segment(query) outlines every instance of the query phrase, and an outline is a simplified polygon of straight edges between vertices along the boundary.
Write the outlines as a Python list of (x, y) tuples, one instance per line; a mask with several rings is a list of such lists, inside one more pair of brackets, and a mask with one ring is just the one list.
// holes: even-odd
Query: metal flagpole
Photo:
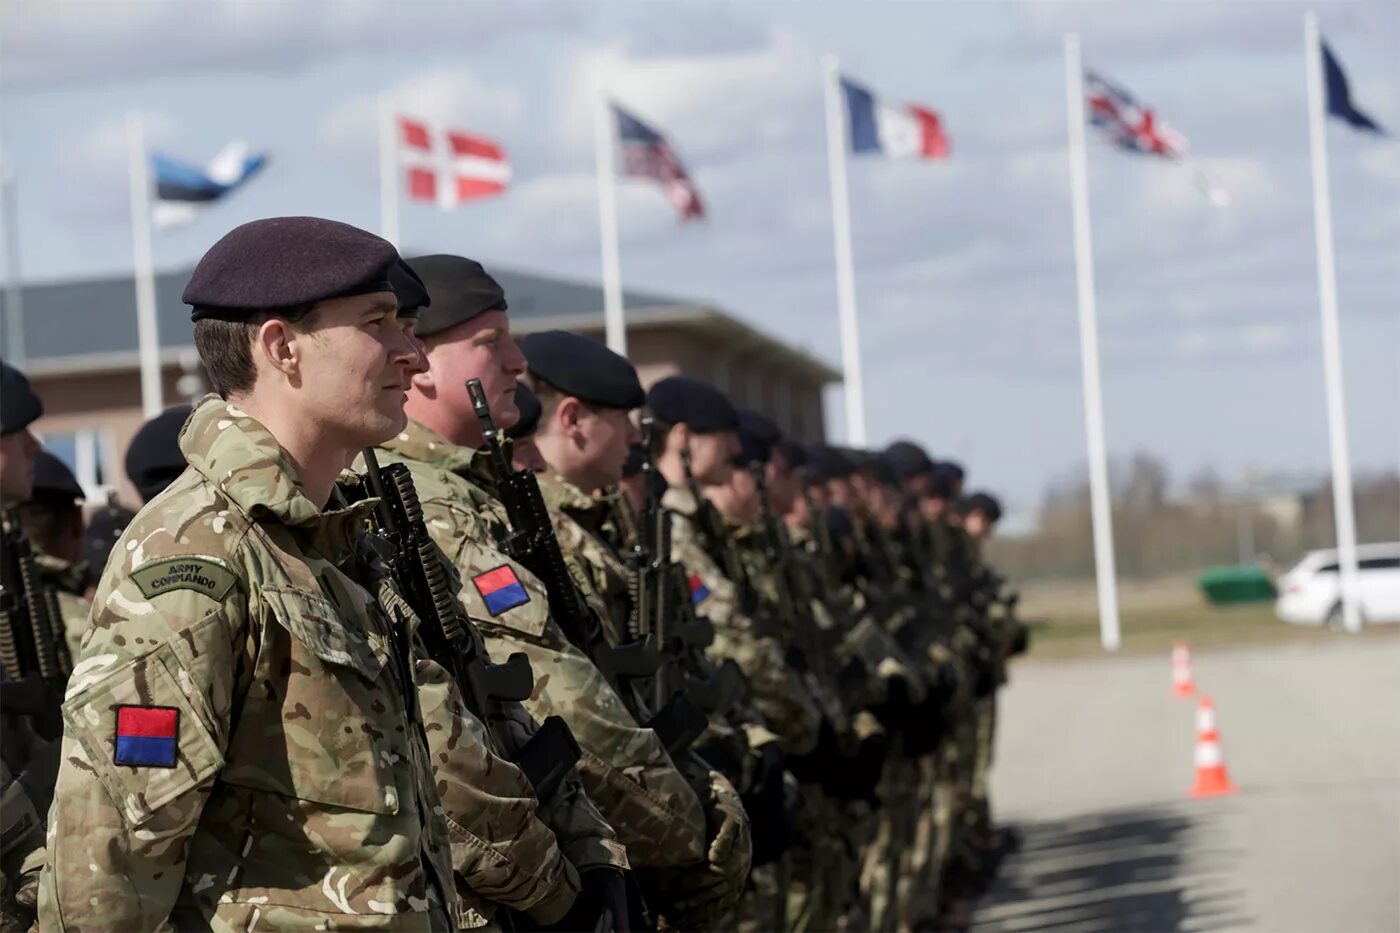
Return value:
[(1309, 10), (1304, 16), (1306, 70), (1315, 221), (1315, 232), (1325, 385), (1336, 534), (1340, 573), (1340, 594), (1344, 628), (1351, 633), (1359, 632), (1361, 626), (1360, 609), (1357, 598), (1358, 584), (1357, 544), (1346, 419), (1331, 215), (1330, 186), (1325, 130), (1326, 108), (1323, 72), (1323, 54), (1316, 16)]
[(606, 93), (599, 91), (595, 95), (595, 146), (599, 211), (606, 343), (609, 348), (625, 357), (627, 353), (627, 339), (620, 266), (619, 228), (617, 212), (615, 139), (617, 134), (612, 105)]
[(1071, 33), (1064, 37), (1069, 153), (1072, 195), (1082, 375), (1096, 575), (1102, 644), (1106, 650), (1117, 651), (1122, 641), (1116, 587), (1116, 577), (1098, 345), (1088, 183), (1082, 61), (1078, 36)]
[(396, 130), (396, 116), (390, 92), (379, 93), (378, 103), (379, 171), (380, 199), (380, 228), (382, 237), (398, 248), (400, 236), (399, 222), (398, 187), (399, 179), (398, 140)]
[(863, 448), (867, 442), (855, 288), (846, 161), (847, 129), (840, 84), (839, 61), (833, 54), (823, 57), (825, 93), (827, 142), (838, 299), (838, 310), (843, 366), (843, 384), (846, 407), (846, 432), (848, 444)]
[(145, 144), (143, 120), (139, 112), (131, 111), (127, 118), (127, 129), (130, 201), (132, 227), (138, 339), (143, 413), (148, 420), (160, 413), (164, 407), (156, 309), (151, 220), (150, 166)]
[(6, 280), (4, 292), (6, 357), (14, 365), (23, 367), (25, 359), (25, 341), (23, 319), (23, 304), (18, 227), (17, 180), (15, 173), (8, 164), (0, 164), (0, 215), (2, 219), (6, 253)]

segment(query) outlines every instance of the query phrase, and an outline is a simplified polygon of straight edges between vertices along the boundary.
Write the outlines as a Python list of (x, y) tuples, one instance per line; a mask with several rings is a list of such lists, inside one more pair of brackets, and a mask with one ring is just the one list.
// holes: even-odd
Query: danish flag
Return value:
[(485, 138), (450, 129), (439, 129), (426, 122), (399, 116), (400, 161), (406, 170), (407, 192), (411, 199), (437, 204), (443, 210), (450, 210), (469, 200), (501, 193), (511, 178), (511, 169), (505, 153), (499, 144)]

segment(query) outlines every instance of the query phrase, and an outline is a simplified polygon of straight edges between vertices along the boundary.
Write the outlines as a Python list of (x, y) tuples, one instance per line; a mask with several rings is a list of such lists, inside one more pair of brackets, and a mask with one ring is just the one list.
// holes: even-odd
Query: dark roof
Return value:
[[(97, 357), (132, 354), (137, 350), (134, 279), (126, 276), (24, 285), (22, 294), (24, 358), (27, 364), (75, 357)], [(511, 314), (519, 318), (593, 316), (602, 321), (603, 295), (600, 285), (491, 268), (507, 295)], [(177, 351), (192, 347), (192, 327), (188, 307), (180, 299), (191, 269), (157, 274), (155, 286), (160, 344), (163, 349)], [(626, 292), (623, 301), (628, 310), (693, 309), (704, 303), (640, 292)], [(10, 359), (9, 326), (0, 328), (0, 357)]]

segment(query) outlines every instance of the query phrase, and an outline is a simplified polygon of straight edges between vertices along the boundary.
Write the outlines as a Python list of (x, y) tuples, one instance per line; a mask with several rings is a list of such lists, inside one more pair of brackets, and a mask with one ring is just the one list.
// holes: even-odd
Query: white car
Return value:
[[(1295, 567), (1277, 580), (1276, 615), (1285, 622), (1306, 625), (1340, 625), (1342, 618), (1338, 558), (1336, 550), (1320, 550), (1307, 553)], [(1360, 606), (1363, 623), (1400, 622), (1400, 542), (1359, 545), (1357, 549)]]

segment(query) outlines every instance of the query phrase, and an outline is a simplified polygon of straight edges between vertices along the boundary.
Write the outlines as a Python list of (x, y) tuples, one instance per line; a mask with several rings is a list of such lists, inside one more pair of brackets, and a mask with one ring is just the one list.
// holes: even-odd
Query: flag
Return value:
[(412, 199), (436, 204), (444, 210), (450, 210), (469, 200), (501, 193), (513, 175), (506, 154), (499, 144), (485, 138), (450, 129), (440, 131), (426, 122), (398, 116), (401, 163), (406, 167), (407, 194)]
[(949, 140), (943, 129), (940, 117), (933, 110), (918, 105), (888, 102), (876, 98), (869, 90), (842, 77), (841, 85), (848, 112), (851, 150), (855, 153), (877, 152), (888, 157), (946, 158), (949, 154)]
[(246, 143), (241, 140), (232, 140), (204, 168), (158, 153), (150, 154), (156, 182), (156, 194), (152, 207), (152, 220), (156, 227), (163, 229), (191, 222), (207, 207), (238, 188), (262, 168), (267, 162), (267, 154), (250, 152)]
[(1156, 115), (1152, 108), (1142, 105), (1124, 89), (1093, 72), (1085, 70), (1084, 79), (1089, 123), (1102, 131), (1113, 144), (1126, 151), (1191, 162), (1194, 180), (1198, 188), (1215, 204), (1223, 206), (1229, 202), (1228, 193), (1214, 181), (1199, 164), (1190, 159), (1188, 142), (1185, 137)]
[(704, 217), (704, 209), (696, 187), (666, 139), (649, 126), (631, 114), (614, 105), (613, 109), (615, 113), (624, 155), (624, 174), (628, 176), (650, 178), (660, 183), (666, 196), (678, 211), (682, 222)]
[(1347, 79), (1333, 53), (1324, 40), (1321, 44), (1323, 57), (1327, 112), (1331, 115), (1338, 117), (1355, 128), (1384, 135), (1385, 131), (1369, 117), (1357, 109), (1352, 103)]

